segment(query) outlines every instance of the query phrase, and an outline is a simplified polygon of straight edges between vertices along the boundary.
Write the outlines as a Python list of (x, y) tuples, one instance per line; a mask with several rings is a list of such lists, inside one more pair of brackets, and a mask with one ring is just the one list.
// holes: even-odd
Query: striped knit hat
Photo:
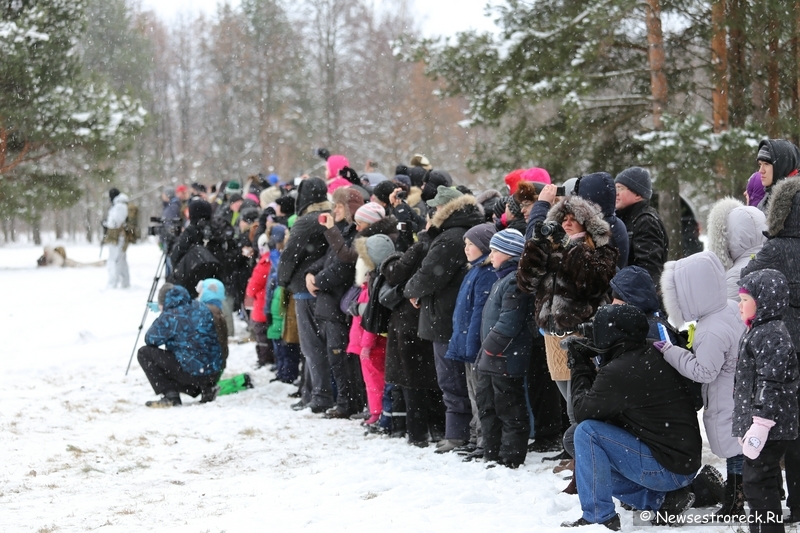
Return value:
[(375, 202), (369, 202), (358, 209), (354, 216), (354, 221), (370, 224), (377, 222), (385, 217), (385, 209), (379, 204)]
[(491, 239), (489, 245), (490, 249), (498, 251), (512, 257), (520, 257), (523, 253), (525, 241), (523, 235), (518, 231), (514, 229), (505, 229), (495, 234)]

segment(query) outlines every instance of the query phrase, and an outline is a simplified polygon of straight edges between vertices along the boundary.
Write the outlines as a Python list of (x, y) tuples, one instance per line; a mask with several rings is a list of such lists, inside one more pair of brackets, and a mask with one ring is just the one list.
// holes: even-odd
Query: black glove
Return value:
[(597, 355), (597, 352), (593, 351), (589, 340), (582, 337), (570, 336), (560, 342), (560, 348), (567, 350), (567, 364), (568, 368), (573, 369), (580, 367), (587, 367), (594, 368), (593, 358)]
[(357, 185), (361, 185), (360, 179), (356, 171), (349, 167), (344, 167), (339, 171), (339, 175), (347, 180), (352, 184)]
[(330, 156), (330, 151), (325, 148), (318, 148), (315, 152), (316, 155), (322, 159), (327, 161), (328, 160)]

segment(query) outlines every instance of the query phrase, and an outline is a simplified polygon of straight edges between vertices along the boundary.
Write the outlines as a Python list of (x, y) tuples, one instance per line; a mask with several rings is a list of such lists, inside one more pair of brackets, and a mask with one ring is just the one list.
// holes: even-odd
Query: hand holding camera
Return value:
[(534, 239), (541, 241), (549, 241), (554, 245), (566, 246), (569, 242), (569, 237), (561, 226), (561, 225), (553, 221), (549, 221), (547, 222), (537, 222), (534, 226)]
[(334, 225), (334, 221), (333, 216), (329, 213), (323, 213), (318, 216), (318, 223), (330, 230)]
[(346, 166), (339, 170), (339, 176), (344, 178), (352, 184), (357, 185), (361, 185), (359, 177), (356, 171), (350, 167)]

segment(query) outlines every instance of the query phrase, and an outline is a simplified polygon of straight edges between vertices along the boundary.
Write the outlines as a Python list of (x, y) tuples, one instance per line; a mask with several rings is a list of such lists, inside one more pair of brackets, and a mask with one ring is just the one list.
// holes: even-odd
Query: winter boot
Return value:
[[(605, 527), (613, 531), (621, 531), (621, 525), (619, 513), (615, 515), (606, 521), (602, 523)], [(589, 522), (582, 517), (577, 520), (572, 522), (563, 522), (560, 527), (580, 527), (589, 525), (593, 525), (593, 523)]]
[(163, 395), (161, 399), (153, 401), (147, 401), (145, 405), (152, 408), (167, 408), (175, 406), (179, 406), (183, 404), (182, 403), (178, 392), (168, 392)]
[(722, 507), (714, 513), (717, 516), (729, 516), (733, 517), (728, 521), (736, 521), (740, 522), (746, 519), (746, 513), (744, 509), (745, 498), (743, 492), (743, 479), (741, 474), (729, 473), (726, 481), (724, 498)]
[(695, 495), (695, 501), (693, 507), (698, 508), (716, 506), (724, 500), (726, 495), (726, 488), (721, 474), (717, 469), (710, 465), (704, 465), (700, 470), (694, 479), (690, 489)]
[(201, 389), (201, 398), (199, 403), (206, 403), (213, 402), (217, 396), (220, 391), (220, 387), (217, 385), (213, 385)]
[(663, 502), (655, 517), (651, 522), (655, 525), (668, 525), (679, 515), (691, 507), (695, 499), (695, 495), (686, 487), (667, 492)]

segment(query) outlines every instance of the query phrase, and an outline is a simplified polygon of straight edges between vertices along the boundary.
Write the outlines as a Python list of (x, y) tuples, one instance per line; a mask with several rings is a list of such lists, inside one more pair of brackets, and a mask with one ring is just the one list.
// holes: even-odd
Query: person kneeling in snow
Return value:
[(665, 523), (690, 507), (695, 495), (687, 490), (701, 464), (702, 443), (697, 416), (683, 379), (647, 341), (649, 326), (645, 313), (631, 305), (601, 306), (594, 317), (591, 339), (572, 337), (565, 341), (571, 373), (572, 398), (577, 426), (574, 437), (576, 480), (583, 516), (574, 522), (564, 522), (561, 526), (572, 527), (600, 523), (613, 530), (620, 530), (620, 522), (612, 497), (640, 510), (657, 511), (654, 523)]
[(181, 286), (164, 286), (159, 291), (159, 306), (162, 310), (145, 335), (145, 345), (138, 350), (138, 360), (156, 394), (164, 395), (160, 400), (145, 402), (148, 407), (169, 407), (181, 405), (180, 392), (195, 397), (201, 395), (200, 404), (213, 401), (218, 391), (217, 384), (224, 365), (222, 351), (216, 332), (212, 313), (205, 304), (192, 300), (187, 290)]

